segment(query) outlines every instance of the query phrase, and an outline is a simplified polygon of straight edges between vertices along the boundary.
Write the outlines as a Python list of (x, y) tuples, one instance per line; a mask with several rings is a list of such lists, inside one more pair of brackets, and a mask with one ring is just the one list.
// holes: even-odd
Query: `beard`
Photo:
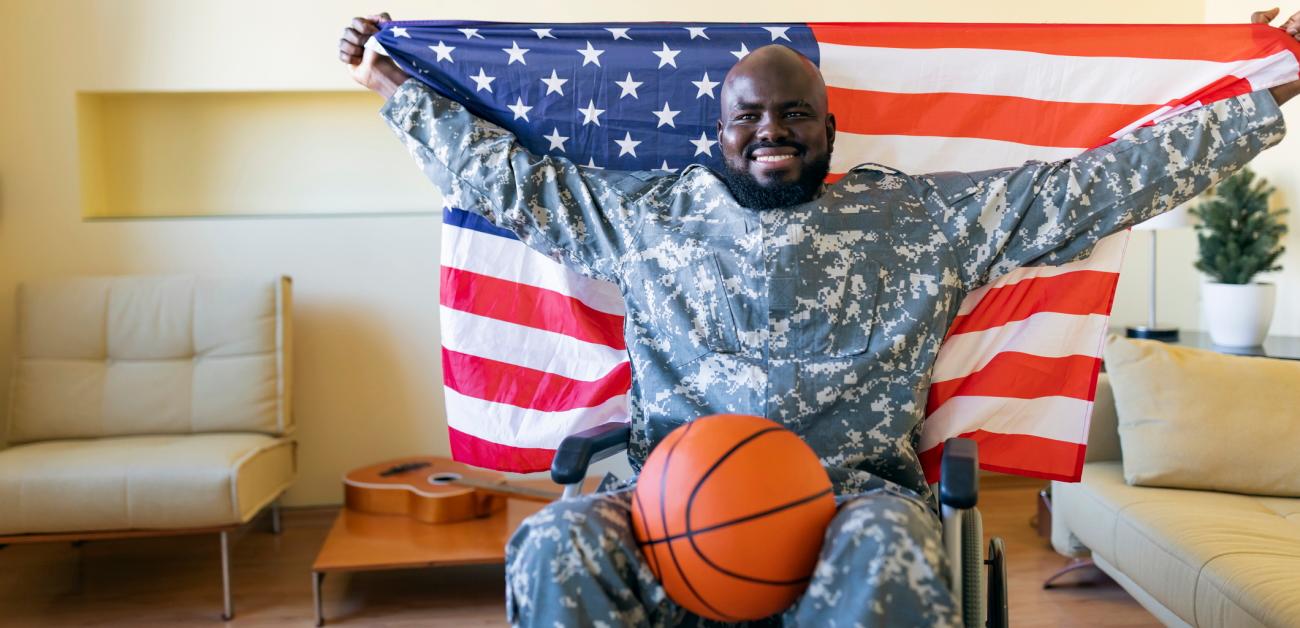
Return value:
[[(783, 208), (800, 204), (812, 200), (829, 171), (830, 154), (828, 153), (813, 161), (808, 162), (796, 180), (791, 182), (777, 182), (765, 185), (761, 183), (747, 170), (735, 169), (729, 161), (724, 160), (721, 177), (738, 203), (744, 207), (760, 210)], [(758, 148), (782, 146), (794, 147), (802, 154), (806, 154), (806, 149), (802, 145), (758, 143), (749, 147), (745, 150), (746, 159)]]

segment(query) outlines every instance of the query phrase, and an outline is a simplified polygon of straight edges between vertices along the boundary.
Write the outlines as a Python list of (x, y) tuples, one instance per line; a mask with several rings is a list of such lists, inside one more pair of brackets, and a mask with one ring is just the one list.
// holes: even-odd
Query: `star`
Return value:
[(456, 29), (465, 34), (467, 39), (471, 39), (475, 37), (482, 39), (484, 39), (484, 37), (478, 33), (478, 30), (473, 28), (464, 28), (460, 29)]
[(511, 110), (514, 114), (514, 119), (518, 119), (522, 118), (523, 120), (528, 121), (527, 112), (534, 107), (524, 105), (520, 96), (514, 105), (509, 105), (507, 108)]
[(585, 109), (578, 109), (579, 112), (583, 114), (584, 118), (583, 125), (593, 123), (598, 126), (600, 126), (598, 116), (606, 111), (602, 109), (598, 109), (594, 107), (594, 100), (589, 100), (589, 106)]
[(692, 40), (698, 37), (701, 37), (707, 40), (710, 39), (705, 32), (705, 27), (684, 27), (689, 33)]
[(666, 124), (671, 127), (675, 128), (674, 119), (681, 111), (674, 111), (670, 109), (666, 100), (662, 111), (652, 111), (653, 114), (659, 118), (656, 128), (658, 128)]
[(394, 27), (389, 28), (395, 38), (405, 37), (406, 38), (410, 38), (406, 28), (402, 27)]
[(437, 46), (428, 46), (428, 48), (434, 51), (437, 54), (436, 61), (441, 61), (445, 60), (450, 62), (453, 61), (450, 52), (456, 48), (454, 47), (446, 46), (443, 41), (439, 41)]
[(708, 139), (706, 134), (702, 131), (699, 140), (688, 140), (696, 146), (695, 156), (703, 154), (711, 158), (711, 147), (719, 142)]
[(590, 63), (593, 63), (599, 67), (600, 65), (599, 56), (605, 51), (594, 49), (589, 41), (587, 41), (587, 48), (584, 50), (576, 50), (584, 56), (583, 67)]
[(606, 28), (613, 36), (613, 40), (617, 41), (621, 38), (631, 40), (632, 38), (627, 35), (629, 28)]
[(589, 158), (588, 164), (585, 164), (585, 167), (599, 170), (603, 170), (605, 168), (594, 165), (594, 158)]
[(620, 148), (619, 157), (628, 154), (636, 158), (635, 147), (643, 142), (639, 141), (633, 140), (628, 132), (623, 140), (613, 140)]
[(562, 85), (570, 79), (563, 79), (558, 77), (555, 69), (553, 69), (550, 78), (540, 78), (540, 80), (547, 85), (546, 95), (554, 92), (563, 96)]
[(564, 150), (563, 143), (569, 138), (566, 136), (561, 136), (558, 132), (558, 128), (554, 128), (551, 135), (543, 135), (542, 137), (550, 143), (548, 150), (554, 150), (559, 149), (562, 153)]
[(670, 174), (674, 173), (679, 169), (670, 168), (665, 159), (657, 170), (665, 172)]
[(731, 55), (732, 54), (737, 57), (738, 60), (743, 59), (750, 52), (747, 48), (743, 41), (740, 49), (736, 51), (731, 51)]
[(493, 91), (491, 85), (492, 81), (494, 81), (496, 77), (491, 77), (486, 75), (484, 69), (480, 68), (480, 73), (476, 76), (471, 75), (470, 77), (476, 84), (476, 91), (481, 91), (485, 90), (492, 94)]
[(706, 71), (701, 81), (692, 81), (691, 83), (698, 88), (697, 99), (706, 95), (712, 98), (716, 98), (712, 90), (721, 83), (718, 82), (710, 81)]
[(615, 82), (622, 90), (620, 95), (620, 99), (628, 95), (632, 96), (639, 99), (637, 88), (643, 84), (642, 82), (638, 82), (633, 80), (629, 71), (625, 80)]
[(530, 30), (532, 30), (536, 33), (539, 39), (550, 38), (557, 38), (551, 34), (551, 28), (534, 28)]
[(766, 30), (768, 30), (771, 35), (773, 41), (780, 39), (784, 39), (787, 41), (791, 41), (789, 37), (786, 34), (790, 27), (762, 27)]
[(666, 42), (664, 42), (662, 51), (653, 51), (651, 52), (660, 58), (659, 68), (661, 68), (665, 65), (671, 65), (676, 69), (675, 59), (676, 55), (680, 53), (680, 50), (672, 50), (668, 48)]
[(512, 41), (512, 48), (503, 48), (501, 50), (509, 55), (508, 66), (516, 61), (526, 66), (526, 62), (523, 56), (530, 50), (519, 48), (516, 41)]

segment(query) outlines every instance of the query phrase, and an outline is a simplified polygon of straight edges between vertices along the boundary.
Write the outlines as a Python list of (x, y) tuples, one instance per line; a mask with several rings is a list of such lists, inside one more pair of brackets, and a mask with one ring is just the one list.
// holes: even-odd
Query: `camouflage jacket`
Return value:
[(777, 420), (803, 437), (825, 464), (839, 494), (861, 492), (889, 481), (929, 496), (915, 449), (937, 352), (965, 294), (1018, 266), (1061, 263), (1088, 253), (1098, 239), (1178, 205), (1281, 139), (1285, 129), (1278, 106), (1267, 91), (1243, 95), (1181, 114), (1072, 159), (982, 172), (910, 175), (879, 165), (860, 165), (805, 204), (766, 212), (739, 207), (717, 174), (696, 164), (674, 174), (604, 170), (577, 166), (563, 157), (530, 155), (508, 131), (477, 117), (412, 79), (400, 87), (380, 112), (450, 205), (478, 213), (578, 272), (617, 283), (626, 302), (625, 336), (633, 372), (630, 400), (633, 435), (629, 456), (636, 470), (651, 448), (672, 429), (696, 417), (721, 412), (754, 414)]

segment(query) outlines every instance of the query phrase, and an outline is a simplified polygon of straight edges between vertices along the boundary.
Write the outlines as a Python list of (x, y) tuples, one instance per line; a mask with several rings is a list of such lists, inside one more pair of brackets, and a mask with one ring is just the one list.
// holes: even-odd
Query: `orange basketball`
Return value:
[(724, 414), (700, 418), (674, 430), (651, 452), (642, 469), (634, 494), (632, 513), (635, 537), (648, 563), (672, 599), (685, 608), (703, 617), (730, 622), (762, 618), (784, 610), (804, 591), (817, 561), (825, 530), (836, 510), (831, 482), (813, 451), (796, 434), (762, 417)]

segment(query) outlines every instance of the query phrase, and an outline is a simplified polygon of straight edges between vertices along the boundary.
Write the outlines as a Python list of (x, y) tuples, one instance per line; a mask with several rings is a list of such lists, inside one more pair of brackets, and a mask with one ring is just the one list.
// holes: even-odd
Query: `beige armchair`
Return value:
[(7, 448), (0, 451), (0, 547), (11, 543), (84, 540), (178, 534), (220, 534), (225, 619), (233, 616), (229, 571), (229, 532), (270, 506), (273, 529), (279, 531), (277, 499), (296, 477), (296, 459), (291, 402), (291, 283), (289, 278), (239, 279), (167, 276), (163, 277), (99, 277), (30, 282), (19, 286), (17, 297), (17, 344), (4, 437)]

